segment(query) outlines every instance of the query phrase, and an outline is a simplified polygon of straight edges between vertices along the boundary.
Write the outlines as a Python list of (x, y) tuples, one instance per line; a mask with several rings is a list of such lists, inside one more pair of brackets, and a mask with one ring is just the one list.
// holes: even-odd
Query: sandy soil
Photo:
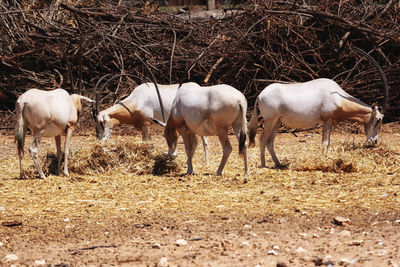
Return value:
[[(63, 177), (52, 176), (42, 180), (37, 179), (17, 180), (18, 168), (12, 132), (4, 132), (0, 136), (0, 161), (3, 167), (11, 169), (0, 174), (0, 265), (5, 266), (339, 266), (400, 266), (400, 207), (392, 203), (399, 203), (399, 196), (395, 195), (390, 207), (380, 210), (358, 208), (352, 205), (342, 205), (341, 210), (318, 212), (296, 209), (282, 214), (272, 213), (267, 210), (259, 210), (243, 209), (241, 213), (228, 211), (223, 217), (217, 212), (194, 214), (189, 213), (191, 202), (183, 203), (179, 210), (174, 210), (161, 208), (151, 210), (135, 208), (134, 212), (125, 212), (133, 207), (120, 207), (107, 213), (96, 213), (95, 206), (106, 205), (113, 199), (100, 199), (95, 197), (96, 192), (92, 192), (94, 202), (75, 199), (70, 199), (64, 208), (38, 207), (32, 199), (36, 197), (45, 203), (50, 201), (53, 194), (67, 195), (71, 183), (77, 191), (81, 180), (91, 181), (96, 186), (95, 177), (77, 177), (73, 180)], [(393, 125), (383, 134), (385, 142), (400, 143), (400, 127)], [(304, 145), (290, 134), (285, 134), (277, 138), (280, 143)], [(54, 192), (38, 196), (34, 192), (40, 184), (45, 185), (58, 185), (50, 187)], [(75, 135), (73, 141), (75, 148), (94, 136)], [(350, 222), (343, 225), (333, 224), (333, 218), (337, 216), (349, 218)], [(53, 140), (44, 139), (42, 149), (54, 150)], [(306, 142), (320, 143), (320, 134), (313, 134)], [(157, 136), (152, 141), (160, 146), (165, 146), (161, 137)], [(216, 146), (215, 151), (220, 151), (219, 144), (212, 138), (211, 147)], [(16, 185), (22, 188), (16, 192), (9, 192)], [(181, 186), (189, 185), (189, 180), (182, 179)], [(114, 183), (115, 191), (122, 190), (119, 184)], [(332, 138), (337, 140), (341, 138), (339, 133), (335, 133)], [(258, 150), (254, 147), (251, 152), (257, 155)], [(398, 173), (391, 173), (390, 177), (398, 177)], [(219, 179), (210, 177), (215, 183), (219, 183)], [(69, 208), (77, 204), (81, 205), (77, 209)], [(197, 154), (201, 154), (203, 149), (199, 148)], [(253, 169), (257, 169), (257, 163), (254, 163)], [(238, 157), (233, 152), (231, 157)], [(27, 161), (32, 161), (27, 154)], [(12, 160), (16, 165), (9, 165)], [(237, 168), (242, 172), (242, 165)], [(240, 190), (247, 190), (244, 185)], [(253, 157), (252, 161), (259, 161)], [(132, 189), (132, 194), (137, 193)]]

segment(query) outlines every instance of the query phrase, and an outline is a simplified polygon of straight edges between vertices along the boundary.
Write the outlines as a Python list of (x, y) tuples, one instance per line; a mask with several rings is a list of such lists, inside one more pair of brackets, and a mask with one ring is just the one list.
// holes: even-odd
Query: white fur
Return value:
[(57, 149), (58, 167), (58, 172), (60, 171), (61, 153), (61, 135), (66, 133), (65, 148), (65, 157), (64, 174), (68, 176), (68, 162), (69, 144), (74, 125), (78, 121), (78, 117), (81, 107), (81, 99), (92, 102), (94, 100), (78, 95), (71, 95), (66, 91), (62, 89), (58, 89), (51, 91), (46, 91), (35, 89), (30, 89), (18, 98), (16, 105), (16, 115), (17, 119), (15, 140), (18, 142), (18, 150), (20, 166), (20, 177), (24, 178), (23, 166), (22, 162), (24, 142), (27, 128), (30, 128), (34, 137), (30, 150), (32, 156), (41, 178), (46, 178), (40, 166), (37, 154), (39, 145), (42, 137), (55, 137)]
[(184, 84), (177, 92), (165, 130), (165, 134), (169, 148), (169, 154), (172, 155), (176, 149), (177, 139), (177, 130), (182, 135), (185, 145), (186, 152), (188, 157), (187, 164), (187, 173), (192, 175), (193, 171), (192, 160), (197, 144), (196, 135), (207, 136), (218, 136), (223, 148), (223, 156), (216, 175), (221, 175), (224, 167), (232, 149), (228, 136), (228, 130), (232, 127), (238, 138), (243, 145), (241, 153), (244, 155), (245, 173), (248, 174), (247, 163), (247, 146), (246, 142), (247, 126), (246, 116), (247, 102), (243, 94), (234, 88), (228, 85), (220, 85), (205, 87), (190, 83), (191, 84)]
[(350, 120), (356, 121), (364, 124), (367, 141), (373, 143), (377, 142), (378, 135), (383, 116), (376, 108), (372, 108), (368, 105), (346, 93), (337, 83), (329, 79), (322, 78), (303, 83), (282, 84), (276, 83), (267, 86), (257, 97), (252, 117), (249, 123), (250, 141), (253, 144), (255, 135), (257, 128), (257, 104), (264, 121), (264, 129), (260, 139), (261, 166), (265, 168), (265, 145), (266, 145), (276, 166), (280, 165), (279, 161), (276, 156), (273, 145), (279, 127), (281, 123), (290, 128), (307, 128), (319, 123), (323, 123), (323, 144), (326, 150), (330, 143), (330, 134), (333, 121)]
[[(165, 123), (160, 123), (154, 124), (154, 120), (162, 121), (163, 119), (159, 100), (154, 83), (144, 83), (135, 88), (131, 94), (119, 103), (108, 108), (102, 111), (98, 114), (95, 122), (96, 126), (97, 139), (102, 140), (108, 140), (114, 126), (121, 123), (125, 123), (134, 125), (134, 120), (143, 121), (143, 125), (135, 126), (142, 131), (142, 140), (150, 140), (149, 129), (150, 125), (156, 125), (165, 126)], [(174, 84), (170, 85), (158, 85), (163, 104), (166, 119), (168, 119), (173, 101), (178, 90), (180, 84)], [(208, 165), (208, 142), (206, 136), (201, 136), (205, 153), (205, 161)], [(123, 122), (120, 120), (112, 119), (113, 115), (122, 111), (127, 111), (128, 108), (129, 112), (125, 112), (126, 116), (124, 119), (127, 122)], [(187, 83), (186, 86), (196, 86), (196, 83)]]

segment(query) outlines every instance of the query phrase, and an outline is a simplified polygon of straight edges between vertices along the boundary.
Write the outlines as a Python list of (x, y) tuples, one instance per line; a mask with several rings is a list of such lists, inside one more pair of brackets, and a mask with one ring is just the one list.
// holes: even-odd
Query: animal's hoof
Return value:
[(288, 169), (289, 164), (279, 164), (274, 166), (276, 167), (274, 168), (282, 170), (287, 169)]

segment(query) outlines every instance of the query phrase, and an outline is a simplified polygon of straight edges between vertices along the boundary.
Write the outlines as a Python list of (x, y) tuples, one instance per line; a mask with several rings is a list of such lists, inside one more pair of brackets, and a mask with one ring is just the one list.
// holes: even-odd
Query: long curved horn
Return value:
[(384, 87), (383, 88), (384, 101), (382, 109), (382, 113), (384, 113), (386, 109), (388, 104), (389, 92), (389, 86), (387, 80), (387, 78), (383, 70), (376, 61), (373, 57), (363, 50), (357, 47), (353, 46), (352, 47), (353, 49), (364, 56), (374, 65), (381, 77), (382, 82)]
[(166, 119), (165, 115), (163, 102), (161, 96), (154, 74), (146, 62), (144, 62), (142, 58), (135, 52), (134, 55), (137, 58), (143, 63), (149, 72), (153, 83), (154, 83), (158, 98), (159, 98), (159, 100), (161, 111), (163, 118), (164, 123), (166, 123)]
[(93, 96), (96, 102), (92, 103), (92, 115), (94, 120), (96, 120), (96, 116), (98, 115), (99, 111), (98, 105), (99, 101), (99, 93), (97, 90), (98, 87), (101, 82), (106, 78), (112, 75), (113, 74), (105, 74), (99, 79), (93, 88)]

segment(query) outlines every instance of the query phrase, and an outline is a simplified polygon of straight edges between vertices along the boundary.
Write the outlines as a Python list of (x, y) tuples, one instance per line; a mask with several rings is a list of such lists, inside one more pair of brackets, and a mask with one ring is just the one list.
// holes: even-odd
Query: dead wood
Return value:
[(57, 9), (52, 3), (36, 8), (30, 1), (18, 0), (12, 7), (0, 3), (0, 34), (4, 37), (0, 41), (0, 92), (5, 96), (0, 105), (0, 109), (13, 110), (15, 99), (29, 88), (53, 89), (57, 87), (64, 87), (72, 92), (76, 90), (91, 97), (94, 84), (106, 74), (130, 74), (137, 78), (116, 79), (109, 83), (99, 95), (100, 105), (111, 105), (129, 94), (137, 84), (150, 81), (165, 84), (192, 81), (205, 85), (227, 83), (241, 90), (246, 96), (251, 107), (257, 94), (269, 84), (276, 81), (300, 82), (321, 77), (333, 78), (350, 93), (369, 104), (376, 103), (384, 105), (381, 74), (370, 60), (363, 60), (364, 56), (351, 49), (357, 47), (367, 52), (382, 69), (390, 89), (385, 119), (391, 121), (400, 119), (400, 38), (400, 13), (395, 1), (333, 1), (259, 1), (243, 4), (239, 10), (226, 9), (217, 13), (206, 13), (212, 17), (182, 16), (171, 10), (162, 11), (155, 5), (148, 5), (129, 7), (118, 6), (117, 2), (102, 0), (86, 1), (78, 7), (74, 0), (64, 1)]

